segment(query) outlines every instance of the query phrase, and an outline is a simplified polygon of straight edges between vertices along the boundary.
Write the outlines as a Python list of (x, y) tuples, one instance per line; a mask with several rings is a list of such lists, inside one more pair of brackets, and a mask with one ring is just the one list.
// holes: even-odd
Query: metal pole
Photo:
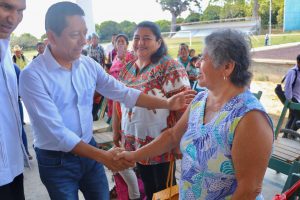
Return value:
[(270, 0), (269, 11), (269, 45), (271, 45), (271, 39), (272, 25), (272, 0)]

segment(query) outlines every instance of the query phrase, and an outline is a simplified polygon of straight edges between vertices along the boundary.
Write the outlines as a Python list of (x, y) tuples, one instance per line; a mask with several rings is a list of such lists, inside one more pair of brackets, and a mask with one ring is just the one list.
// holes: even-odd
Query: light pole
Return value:
[(271, 45), (271, 38), (272, 24), (272, 0), (270, 0), (269, 11), (269, 38), (268, 42), (269, 40), (269, 45)]

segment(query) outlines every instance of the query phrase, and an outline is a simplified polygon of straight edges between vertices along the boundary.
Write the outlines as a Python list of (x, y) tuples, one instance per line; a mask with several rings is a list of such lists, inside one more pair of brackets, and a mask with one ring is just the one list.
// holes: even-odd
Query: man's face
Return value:
[(300, 61), (297, 61), (297, 65), (300, 70)]
[(97, 46), (99, 42), (99, 41), (98, 37), (94, 36), (93, 36), (91, 40), (92, 41), (92, 45), (95, 46)]
[(0, 39), (4, 39), (9, 37), (10, 35), (21, 21), (23, 17), (23, 11), (25, 10), (26, 6), (26, 1), (24, 0), (0, 0)]
[(83, 48), (86, 43), (86, 39), (87, 29), (83, 16), (75, 15), (74, 16), (70, 16), (66, 17), (67, 25), (60, 35), (58, 37), (55, 33), (51, 32), (51, 37), (49, 34), (48, 36), (50, 43), (52, 52), (57, 58), (58, 59), (63, 62), (72, 62), (80, 57)]
[(43, 54), (45, 48), (45, 44), (41, 43), (43, 44), (39, 44), (37, 47), (37, 50), (39, 54)]
[(22, 53), (20, 50), (14, 52), (16, 56), (16, 57), (20, 58)]

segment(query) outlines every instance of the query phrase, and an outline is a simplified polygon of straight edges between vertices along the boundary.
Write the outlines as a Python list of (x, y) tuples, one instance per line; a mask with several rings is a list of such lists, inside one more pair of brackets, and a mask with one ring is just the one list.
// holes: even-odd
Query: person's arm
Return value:
[(176, 124), (174, 127), (167, 129), (164, 131), (156, 138), (150, 143), (142, 147), (135, 151), (128, 152), (124, 151), (123, 152), (118, 154), (114, 159), (117, 160), (121, 158), (124, 158), (129, 161), (134, 162), (145, 160), (148, 158), (154, 157), (155, 156), (160, 155), (171, 150), (179, 145), (181, 139), (187, 128), (187, 124), (188, 120), (189, 112), (190, 107), (188, 107), (181, 118), (180, 119)]
[(121, 136), (120, 129), (121, 120), (120, 119), (117, 112), (117, 102), (113, 102), (113, 109), (112, 122), (113, 138), (114, 145), (117, 147), (120, 147)]
[(65, 127), (62, 117), (59, 112), (58, 109), (50, 97), (40, 77), (36, 72), (25, 69), (20, 76), (20, 94), (26, 107), (32, 121), (34, 125), (38, 126), (38, 130), (42, 130), (48, 137), (57, 142), (57, 151), (72, 152), (80, 156), (87, 157), (95, 160), (101, 162), (109, 168), (113, 170), (120, 170), (132, 165), (133, 164), (123, 161), (116, 163), (113, 159), (113, 152), (107, 152), (103, 151), (83, 142), (74, 132)]
[(237, 187), (232, 197), (232, 200), (254, 200), (261, 191), (263, 178), (268, 165), (269, 160), (271, 155), (273, 139), (273, 132), (269, 122), (264, 114), (258, 111), (249, 111), (241, 120), (236, 128), (233, 143), (232, 150), (232, 154), (233, 164), (235, 169), (237, 182)]
[(123, 103), (126, 107), (131, 108), (137, 106), (146, 108), (151, 109), (160, 109), (179, 110), (187, 107), (194, 97), (196, 92), (192, 90), (185, 91), (175, 95), (168, 99), (159, 98), (145, 94), (138, 90), (131, 88), (126, 87), (125, 85), (106, 73), (105, 74), (104, 70), (97, 66), (95, 66), (96, 71), (97, 75), (97, 80), (96, 91), (97, 91), (104, 96), (113, 100)]
[(196, 92), (193, 90), (188, 90), (181, 92), (167, 99), (164, 99), (142, 93), (141, 94), (138, 98), (136, 104), (136, 106), (143, 107), (150, 109), (167, 109), (177, 111), (175, 110), (180, 110), (186, 108), (193, 99), (195, 95)]
[(284, 92), (286, 99), (291, 100), (293, 98), (292, 87), (293, 82), (295, 78), (295, 70), (289, 70), (286, 76), (285, 83)]

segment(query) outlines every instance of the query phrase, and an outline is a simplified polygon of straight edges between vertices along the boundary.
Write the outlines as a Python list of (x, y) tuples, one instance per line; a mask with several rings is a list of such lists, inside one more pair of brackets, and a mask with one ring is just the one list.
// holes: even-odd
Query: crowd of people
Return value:
[[(39, 42), (36, 46), (38, 53), (29, 63), (23, 54), (20, 46), (14, 46), (12, 57), (9, 43), (10, 35), (22, 19), (26, 4), (26, 0), (0, 0), (0, 23), (5, 29), (0, 28), (0, 103), (3, 108), (0, 113), (0, 197), (6, 199), (25, 199), (23, 184), (24, 163), (33, 157), (29, 154), (23, 126), (21, 98), (29, 114), (34, 140), (34, 147), (41, 181), (46, 188), (51, 199), (78, 199), (78, 189), (82, 192), (86, 199), (109, 199), (109, 190), (104, 166), (115, 172), (119, 172), (128, 186), (129, 199), (141, 199), (136, 175), (132, 168), (135, 164), (141, 176), (147, 199), (151, 199), (155, 192), (165, 189), (170, 162), (182, 157), (179, 189), (180, 199), (263, 199), (261, 192), (262, 182), (272, 150), (273, 138), (273, 129), (271, 120), (260, 103), (248, 89), (252, 76), (249, 69), (250, 65), (249, 43), (243, 33), (229, 29), (214, 32), (206, 37), (203, 52), (199, 55), (185, 43), (180, 44), (177, 59), (170, 57), (158, 25), (149, 21), (143, 21), (135, 27), (131, 52), (129, 48), (129, 38), (123, 33), (112, 35), (112, 42), (105, 50), (100, 44), (100, 37), (96, 34), (87, 37), (87, 29), (84, 17), (85, 13), (77, 4), (70, 2), (61, 2), (53, 4), (47, 11), (45, 18), (47, 42)], [(101, 98), (110, 98), (108, 116), (112, 117), (113, 139), (116, 148), (106, 151), (98, 148), (92, 134), (93, 120), (97, 120)], [(198, 94), (192, 89), (197, 84), (206, 89)], [(16, 65), (21, 68), (18, 88), (17, 77), (19, 71)], [(175, 169), (172, 173), (174, 186), (176, 184)]]

